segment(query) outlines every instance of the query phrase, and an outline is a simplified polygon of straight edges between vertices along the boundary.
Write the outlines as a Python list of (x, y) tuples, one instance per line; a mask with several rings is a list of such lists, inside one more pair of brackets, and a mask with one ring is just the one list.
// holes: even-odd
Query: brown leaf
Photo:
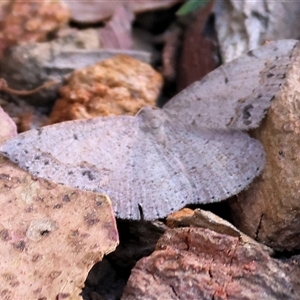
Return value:
[(102, 21), (107, 19), (112, 16), (115, 10), (118, 5), (127, 5), (133, 12), (138, 13), (153, 10), (160, 9), (164, 9), (172, 6), (182, 1), (180, 0), (159, 0), (161, 1), (153, 0), (129, 0), (107, 1), (90, 0), (82, 1), (74, 1), (62, 0), (62, 2), (70, 8), (72, 16), (71, 17), (74, 21), (82, 23), (93, 23)]
[(99, 33), (100, 35), (101, 45), (103, 48), (122, 49), (131, 49), (133, 44), (131, 36), (131, 26), (134, 19), (134, 15), (131, 10), (122, 5), (118, 5), (111, 19), (105, 26), (105, 27), (100, 29)]
[(212, 31), (206, 30), (207, 23), (212, 13), (213, 2), (211, 0), (204, 8), (198, 11), (187, 29), (184, 36), (181, 56), (178, 65), (178, 74), (177, 78), (178, 90), (180, 91), (192, 83), (200, 79), (217, 67), (219, 63), (215, 33)]
[(0, 162), (0, 196), (1, 202), (0, 221), (0, 294), (2, 299), (80, 299), (79, 295), (85, 279), (90, 268), (105, 255), (113, 251), (118, 243), (118, 235), (111, 203), (108, 197), (99, 194), (72, 189), (40, 179), (34, 179), (28, 174), (1, 157)]

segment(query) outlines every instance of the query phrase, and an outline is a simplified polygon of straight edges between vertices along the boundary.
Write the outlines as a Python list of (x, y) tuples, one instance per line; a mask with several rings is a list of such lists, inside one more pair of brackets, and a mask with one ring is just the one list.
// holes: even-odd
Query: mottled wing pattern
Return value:
[(238, 193), (250, 184), (255, 177), (262, 171), (265, 161), (265, 156), (263, 148), (259, 141), (252, 138), (247, 134), (240, 131), (216, 129), (202, 129), (190, 127), (183, 129), (184, 125), (180, 125), (180, 121), (176, 123), (169, 123), (167, 126), (167, 147), (173, 150), (174, 156), (182, 163), (185, 174), (189, 179), (194, 191), (194, 199), (191, 198), (191, 203), (209, 203), (219, 201), (227, 198)]
[(189, 181), (182, 172), (179, 165), (172, 161), (172, 157), (162, 144), (158, 143), (153, 135), (141, 128), (142, 119), (138, 117), (121, 116), (113, 117), (98, 118), (87, 120), (80, 120), (52, 125), (36, 130), (32, 130), (19, 135), (2, 146), (1, 152), (33, 175), (67, 185), (76, 188), (104, 193), (111, 198), (116, 215), (121, 218), (140, 219), (142, 210), (144, 219), (152, 219), (165, 216), (170, 212), (184, 206), (192, 196), (192, 192)]
[(277, 93), (284, 81), (287, 70), (292, 66), (293, 58), (299, 55), (299, 43), (295, 40), (282, 40), (269, 43), (227, 64), (221, 66), (207, 75), (200, 81), (194, 83), (178, 94), (165, 105), (163, 109), (172, 117), (180, 120), (185, 124), (193, 124), (199, 127), (216, 128), (227, 128), (245, 130), (251, 129), (257, 127), (264, 116), (271, 103), (271, 101)]
[(270, 43), (212, 72), (203, 79), (184, 90), (164, 106), (163, 110), (144, 107), (136, 117), (124, 116), (99, 118), (66, 122), (23, 133), (3, 144), (0, 151), (31, 174), (73, 187), (107, 194), (111, 199), (117, 216), (121, 218), (140, 219), (138, 218), (153, 219), (165, 216), (189, 203), (205, 203), (219, 201), (237, 193), (246, 187), (262, 170), (265, 158), (263, 149), (260, 143), (239, 130), (243, 130), (257, 127), (284, 80), (285, 73), (292, 66), (293, 60), (299, 53), (298, 41), (286, 40)]

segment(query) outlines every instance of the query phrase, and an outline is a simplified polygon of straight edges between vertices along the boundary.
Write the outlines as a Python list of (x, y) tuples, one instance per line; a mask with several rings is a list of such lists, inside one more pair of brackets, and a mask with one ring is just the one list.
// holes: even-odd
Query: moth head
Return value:
[(161, 109), (153, 107), (147, 106), (145, 106), (138, 112), (137, 116), (141, 117), (143, 121), (141, 125), (141, 128), (145, 130), (146, 129), (153, 131), (158, 130), (163, 127), (164, 124), (167, 118), (166, 114)]

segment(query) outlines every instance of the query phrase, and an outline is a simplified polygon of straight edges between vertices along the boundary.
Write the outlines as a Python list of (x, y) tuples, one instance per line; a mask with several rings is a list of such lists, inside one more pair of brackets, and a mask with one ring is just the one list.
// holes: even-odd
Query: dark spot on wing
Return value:
[(34, 158), (35, 160), (39, 160), (40, 158), (39, 154), (38, 156), (37, 154)]
[(36, 128), (38, 136), (40, 136), (41, 135), (43, 130), (41, 129), (43, 128), (38, 128), (37, 130)]
[(268, 73), (267, 75), (267, 79), (268, 78), (274, 77), (274, 74), (272, 73)]
[[(142, 205), (138, 204), (138, 208), (140, 215), (140, 220), (142, 220), (143, 222), (144, 218), (144, 214), (143, 210)], [(159, 217), (159, 215), (157, 212), (157, 217)]]
[(87, 176), (90, 181), (95, 180), (95, 176), (93, 174), (90, 170), (86, 170), (82, 172), (83, 177), (84, 176)]
[(254, 52), (252, 50), (248, 52), (247, 55), (250, 57), (254, 57)]
[(28, 154), (28, 150), (25, 149), (24, 152), (26, 154)]
[(7, 157), (8, 155), (9, 154), (5, 151), (3, 151), (2, 154), (3, 155)]
[(269, 108), (265, 108), (263, 111), (264, 114), (267, 112)]
[(45, 160), (44, 163), (44, 165), (48, 165), (49, 164), (49, 160)]
[(229, 80), (226, 76), (224, 80), (224, 81), (226, 85), (229, 81)]
[[(250, 110), (254, 109), (253, 108), (253, 105), (251, 104), (247, 105), (246, 105), (243, 110), (243, 119), (248, 120), (251, 116)], [(244, 122), (246, 125), (250, 125), (248, 124), (247, 124)]]
[(78, 136), (75, 134), (73, 134), (73, 138), (76, 140), (78, 140)]
[(282, 75), (277, 78), (281, 79), (285, 79), (286, 78), (286, 74), (284, 72)]

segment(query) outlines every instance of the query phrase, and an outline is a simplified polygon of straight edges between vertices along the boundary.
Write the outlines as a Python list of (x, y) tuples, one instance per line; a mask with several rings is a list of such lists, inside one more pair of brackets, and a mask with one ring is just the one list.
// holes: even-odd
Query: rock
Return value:
[(105, 299), (116, 300), (120, 299), (129, 276), (131, 270), (134, 266), (142, 257), (150, 255), (154, 251), (157, 241), (167, 227), (161, 222), (117, 220), (118, 231), (120, 239), (120, 243), (115, 251), (106, 256), (103, 260), (95, 265), (91, 270), (87, 278), (82, 294), (85, 299)]
[(1, 130), (0, 139), (0, 144), (4, 142), (6, 140), (16, 135), (17, 135), (17, 129), (15, 124), (11, 118), (9, 116), (2, 108), (0, 105), (0, 126)]
[(44, 125), (47, 121), (47, 117), (32, 106), (20, 98), (16, 101), (11, 101), (0, 98), (0, 105), (6, 113), (10, 116), (17, 126), (18, 133), (26, 131), (34, 128), (38, 128)]
[(240, 231), (229, 222), (223, 219), (211, 212), (200, 209), (195, 209), (194, 211), (185, 207), (184, 209), (169, 215), (166, 220), (167, 224), (170, 228), (181, 227), (192, 227), (207, 228), (218, 233), (229, 235), (235, 237), (239, 237), (240, 241), (250, 244), (258, 245), (271, 255), (274, 253), (271, 248), (260, 244), (251, 238)]
[(11, 48), (0, 61), (0, 77), (4, 78), (7, 82), (9, 87), (18, 90), (31, 90), (44, 84), (49, 81), (55, 81), (57, 84), (46, 89), (43, 89), (29, 96), (22, 96), (22, 98), (30, 104), (41, 107), (50, 105), (58, 98), (58, 88), (67, 75), (80, 68), (84, 68), (111, 57), (117, 54), (126, 54), (147, 63), (151, 62), (151, 54), (147, 52), (143, 51), (116, 49), (97, 49), (100, 45), (98, 31), (89, 29), (80, 31), (69, 31), (68, 34), (65, 33), (59, 38), (50, 42), (40, 43), (32, 43)]
[(238, 197), (230, 202), (232, 212), (231, 216), (234, 223), (238, 228), (250, 236), (274, 249), (281, 251), (286, 250), (300, 249), (300, 237), (299, 233), (300, 213), (300, 207), (299, 203), (300, 197), (300, 154), (299, 150), (300, 140), (300, 97), (300, 53), (297, 49), (298, 53), (294, 56), (290, 69), (286, 74), (286, 81), (275, 98), (261, 126), (253, 132), (253, 136), (259, 140), (263, 145), (266, 152), (266, 164), (262, 173), (250, 186), (247, 190), (243, 191)]
[(44, 180), (34, 178), (0, 156), (0, 202), (2, 208), (0, 212), (0, 299), (82, 299), (79, 295), (88, 272), (93, 265), (102, 259), (104, 255), (114, 251), (118, 243), (118, 235), (111, 203), (107, 196), (73, 189)]
[[(72, 72), (78, 65), (77, 61), (82, 65), (83, 58), (77, 57), (76, 62), (72, 56), (73, 61), (67, 56), (68, 52), (80, 49), (82, 51), (86, 49), (91, 50), (97, 50), (99, 44), (97, 32), (94, 30), (88, 30), (84, 31), (76, 31), (50, 42), (38, 43), (30, 43), (23, 45), (13, 47), (5, 53), (5, 56), (0, 59), (0, 77), (4, 78), (7, 82), (9, 87), (18, 90), (31, 90), (40, 86), (49, 81), (53, 80), (58, 83), (50, 88), (44, 89), (37, 93), (27, 96), (21, 97), (29, 103), (38, 106), (46, 106), (54, 102), (58, 94), (58, 86), (66, 75)], [(58, 65), (58, 60), (65, 62), (65, 65)], [(69, 61), (66, 68), (66, 60)]]
[(84, 69), (75, 71), (69, 78), (67, 85), (63, 86), (60, 91), (62, 98), (57, 100), (51, 113), (49, 123), (53, 123), (82, 118), (91, 118), (99, 116), (118, 115), (122, 114), (133, 115), (137, 113), (141, 107), (147, 105), (154, 106), (162, 85), (162, 76), (158, 73), (149, 65), (124, 55), (118, 55), (111, 58)]
[(133, 269), (122, 297), (123, 300), (140, 299), (226, 299), (258, 299), (262, 300), (279, 299), (300, 299), (300, 285), (299, 281), (300, 271), (299, 266), (296, 262), (284, 263), (272, 258), (260, 246), (241, 242), (239, 238), (216, 233), (208, 229), (194, 228), (180, 228), (167, 231), (158, 242), (156, 249), (151, 255), (140, 260)]
[(39, 42), (44, 41), (48, 38), (49, 34), (52, 34), (57, 31), (67, 23), (70, 17), (70, 13), (66, 5), (64, 5), (59, 1), (22, 1), (19, 0), (15, 1), (11, 1), (0, 7), (1, 12), (0, 13), (0, 57), (2, 56), (2, 52), (8, 47), (18, 44), (29, 42)]

